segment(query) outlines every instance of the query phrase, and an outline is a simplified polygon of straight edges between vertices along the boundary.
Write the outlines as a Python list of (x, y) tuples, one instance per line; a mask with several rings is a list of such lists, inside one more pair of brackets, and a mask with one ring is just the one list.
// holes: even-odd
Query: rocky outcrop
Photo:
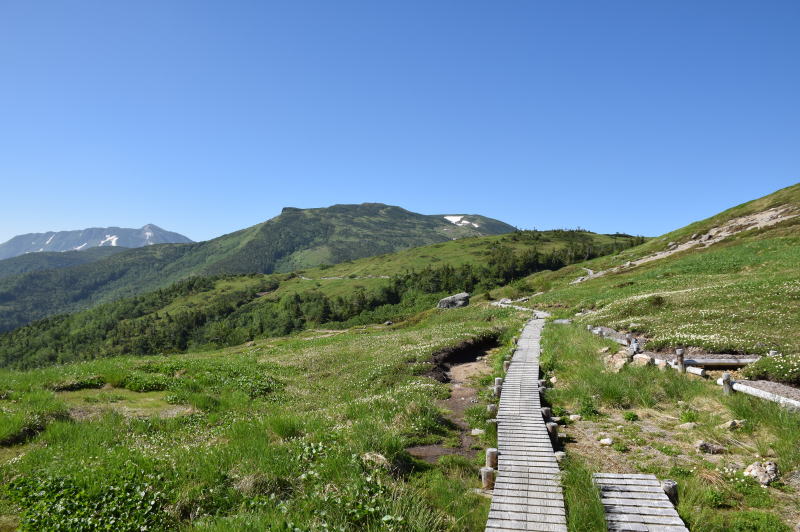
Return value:
[(457, 294), (442, 299), (439, 301), (437, 307), (441, 309), (447, 309), (458, 308), (463, 307), (468, 305), (470, 300), (470, 294), (465, 292)]

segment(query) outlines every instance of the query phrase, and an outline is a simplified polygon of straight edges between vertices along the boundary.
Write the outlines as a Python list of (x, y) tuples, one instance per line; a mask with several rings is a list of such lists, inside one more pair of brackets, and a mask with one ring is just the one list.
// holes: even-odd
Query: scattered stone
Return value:
[(251, 347), (255, 345), (255, 342), (253, 341), (249, 341), (244, 344), (246, 348), (247, 347)]
[(608, 437), (600, 440), (599, 441), (600, 445), (605, 446), (609, 446), (613, 445), (614, 442), (612, 438)]
[(689, 422), (678, 425), (676, 428), (683, 430), (691, 430), (696, 428), (697, 427), (697, 423), (693, 422)]
[(632, 356), (634, 365), (645, 366), (653, 364), (654, 362), (652, 357), (648, 355), (644, 354), (636, 354)]
[(393, 322), (390, 320), (388, 320), (384, 322), (385, 327), (386, 326), (390, 326), (393, 325)]
[(784, 475), (784, 482), (788, 485), (795, 489), (795, 491), (800, 490), (800, 470), (796, 470)]
[(234, 489), (244, 495), (249, 496), (257, 495), (265, 492), (269, 484), (268, 479), (263, 475), (259, 473), (252, 474), (242, 477), (236, 480), (233, 484)]
[(465, 292), (446, 297), (440, 300), (437, 305), (437, 308), (444, 309), (460, 308), (468, 305), (470, 301), (470, 294)]
[(556, 451), (554, 454), (557, 461), (560, 462), (566, 458), (566, 453), (562, 451)]
[(552, 384), (556, 384), (558, 380), (556, 376), (553, 376), (549, 379)]
[(577, 414), (573, 414), (569, 416), (569, 419), (572, 421), (576, 421), (574, 422), (580, 421), (582, 420), (582, 416)]
[(779, 476), (778, 472), (777, 463), (770, 461), (764, 462), (756, 462), (748, 466), (743, 473), (744, 476), (749, 476), (755, 478), (761, 485), (766, 486), (776, 480)]
[(512, 300), (509, 298), (503, 298), (499, 300), (499, 304), (503, 305), (507, 305), (512, 303)]
[(485, 432), (483, 429), (475, 428), (471, 430), (471, 435), (474, 436), (479, 436), (484, 434)]
[(700, 452), (708, 454), (721, 454), (725, 452), (725, 448), (720, 445), (700, 440), (695, 445), (696, 449)]
[(551, 421), (558, 424), (562, 422), (562, 417), (558, 416), (554, 416), (550, 418)]
[(382, 455), (378, 453), (373, 452), (369, 452), (362, 455), (361, 457), (364, 462), (369, 463), (377, 467), (390, 468), (390, 464), (388, 460)]
[(553, 324), (571, 324), (572, 322), (572, 320), (568, 319), (557, 319), (552, 321)]
[(609, 351), (609, 347), (602, 347), (598, 352), (602, 354), (604, 353), (608, 353)]
[(718, 426), (719, 429), (728, 430), (734, 430), (740, 428), (746, 424), (746, 420), (731, 420)]

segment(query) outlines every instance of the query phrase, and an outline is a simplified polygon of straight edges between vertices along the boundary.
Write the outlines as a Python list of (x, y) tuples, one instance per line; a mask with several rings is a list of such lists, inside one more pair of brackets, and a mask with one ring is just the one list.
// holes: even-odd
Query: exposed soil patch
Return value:
[(426, 375), (440, 382), (446, 383), (454, 382), (451, 372), (455, 365), (460, 365), (477, 362), (478, 357), (486, 354), (487, 351), (498, 346), (497, 336), (487, 336), (468, 340), (450, 348), (445, 349), (433, 354), (432, 359), (434, 366)]
[(415, 446), (407, 449), (410, 454), (429, 463), (434, 463), (442, 456), (455, 454), (471, 458), (477, 453), (472, 447), (474, 439), (470, 434), (470, 428), (464, 418), (466, 409), (477, 402), (477, 380), (482, 376), (492, 372), (485, 358), (488, 352), (497, 345), (497, 337), (488, 337), (465, 342), (453, 348), (442, 351), (434, 355), (435, 368), (428, 375), (442, 382), (451, 383), (451, 393), (450, 398), (436, 402), (438, 406), (448, 412), (445, 417), (456, 426), (459, 432), (458, 446), (438, 444)]

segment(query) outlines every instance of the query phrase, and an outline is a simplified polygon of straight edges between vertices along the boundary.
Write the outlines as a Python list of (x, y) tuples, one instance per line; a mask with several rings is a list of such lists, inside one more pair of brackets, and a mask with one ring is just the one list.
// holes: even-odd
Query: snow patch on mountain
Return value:
[(463, 215), (458, 216), (454, 215), (447, 215), (443, 217), (453, 224), (459, 226), (470, 226), (477, 228), (479, 227), (479, 224), (465, 220)]
[(84, 243), (78, 246), (73, 248), (73, 250), (77, 250), (78, 251), (82, 249), (86, 246), (88, 245), (88, 243)]
[(99, 242), (98, 246), (103, 246), (107, 243), (110, 243), (111, 246), (117, 246), (117, 242), (119, 238), (117, 235), (105, 235), (105, 239)]

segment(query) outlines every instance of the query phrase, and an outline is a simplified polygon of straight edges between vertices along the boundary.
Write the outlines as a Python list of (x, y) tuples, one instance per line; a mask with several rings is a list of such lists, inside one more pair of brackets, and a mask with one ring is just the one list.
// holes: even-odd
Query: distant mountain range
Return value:
[[(194, 275), (208, 275), (288, 272), (319, 265), (332, 264), (465, 237), (502, 234), (515, 231), (514, 227), (500, 221), (478, 215), (453, 214), (423, 215), (380, 203), (367, 203), (355, 205), (336, 205), (325, 208), (303, 209), (287, 207), (278, 216), (260, 224), (208, 241), (197, 243), (148, 245), (107, 256), (96, 255), (84, 262), (79, 256), (58, 262), (49, 254), (29, 254), (30, 260), (4, 266), (5, 261), (0, 261), (0, 332), (55, 314), (85, 309), (99, 303), (154, 290)], [(73, 249), (88, 241), (84, 240), (71, 245)], [(104, 232), (97, 244), (109, 238)], [(117, 246), (122, 245), (121, 235), (117, 235)], [(30, 261), (41, 258), (35, 265)]]
[(153, 224), (148, 224), (139, 229), (114, 227), (98, 228), (91, 228), (79, 230), (24, 234), (16, 236), (4, 243), (0, 244), (0, 260), (36, 252), (55, 252), (80, 251), (95, 247), (113, 247), (136, 248), (150, 245), (168, 243), (192, 243), (190, 239), (178, 233), (167, 231)]

